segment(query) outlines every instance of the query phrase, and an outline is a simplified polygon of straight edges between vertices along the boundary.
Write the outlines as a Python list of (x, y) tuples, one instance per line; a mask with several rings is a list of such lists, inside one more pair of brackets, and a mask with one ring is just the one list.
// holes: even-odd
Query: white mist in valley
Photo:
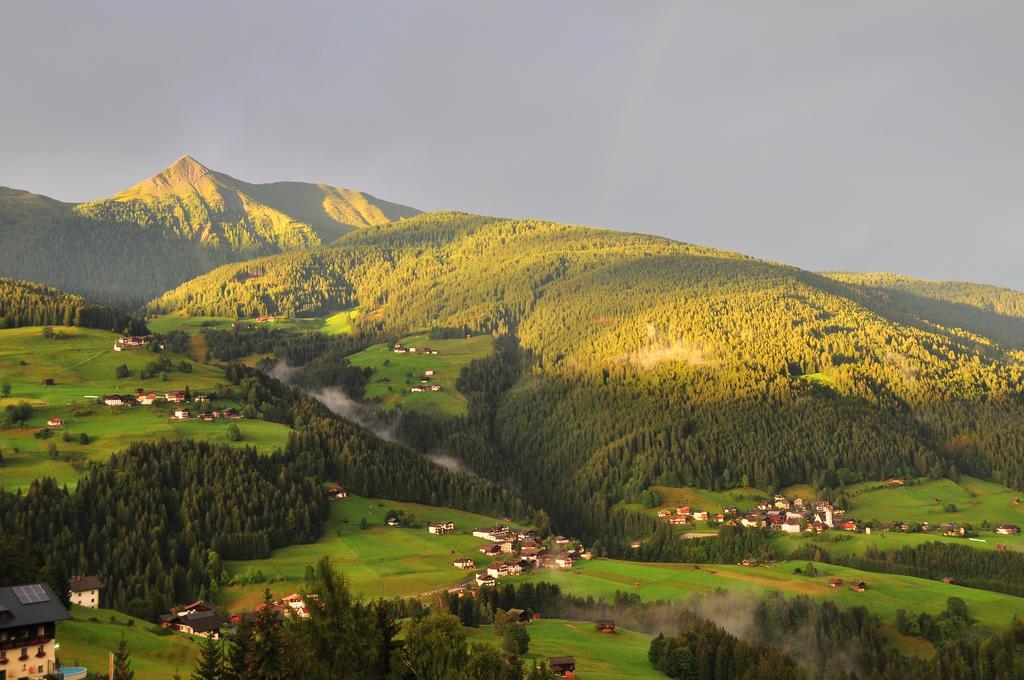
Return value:
[[(310, 390), (293, 382), (298, 368), (288, 366), (284, 360), (280, 360), (268, 371), (271, 376), (287, 384), (302, 390), (319, 401), (334, 414), (351, 421), (373, 432), (379, 437), (388, 441), (399, 443), (396, 426), (394, 422), (383, 425), (376, 410), (355, 400), (339, 387), (329, 387), (316, 390)], [(454, 473), (465, 473), (472, 474), (459, 459), (447, 454), (431, 453), (423, 455), (433, 463)]]

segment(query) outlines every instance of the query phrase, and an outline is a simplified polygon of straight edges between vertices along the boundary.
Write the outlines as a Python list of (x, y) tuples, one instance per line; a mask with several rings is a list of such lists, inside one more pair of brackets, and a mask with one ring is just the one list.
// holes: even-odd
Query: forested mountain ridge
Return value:
[[(515, 335), (521, 349), (493, 359), (513, 363), (517, 377), (508, 392), (471, 402), (469, 421), (489, 423), (485, 442), (478, 429), (447, 437), (440, 445), (492, 480), (511, 480), (530, 502), (550, 510), (555, 519), (590, 537), (604, 535), (617, 520), (613, 504), (652, 484), (728, 487), (747, 482), (770, 489), (801, 481), (829, 488), (858, 479), (908, 474), (955, 474), (960, 469), (1018, 486), (1024, 483), (1024, 431), (1018, 415), (1024, 406), (1024, 354), (960, 323), (947, 326), (920, 317), (855, 282), (656, 237), (529, 220), (506, 220), (455, 213), (436, 213), (345, 235), (333, 246), (225, 266), (164, 295), (149, 306), (152, 311), (187, 309), (190, 313), (239, 315), (319, 313), (358, 302), (364, 329), (394, 337), (411, 330), (447, 327)], [(955, 316), (958, 307), (939, 300), (934, 303)]]
[(0, 329), (27, 326), (40, 326), (53, 325), (76, 326), (136, 334), (142, 334), (147, 332), (144, 322), (121, 311), (102, 305), (89, 303), (81, 297), (36, 283), (0, 278)]
[(945, 327), (957, 327), (989, 338), (1008, 347), (1024, 349), (1024, 293), (1010, 289), (989, 285), (956, 281), (934, 281), (918, 279), (887, 273), (864, 274), (844, 272), (825, 274), (830, 278), (855, 286), (894, 312), (902, 315), (906, 322), (918, 321), (938, 324)]
[(361, 192), (320, 184), (293, 182), (251, 184), (211, 170), (186, 155), (164, 170), (110, 198), (73, 205), (23, 191), (0, 188), (0, 236), (6, 246), (0, 251), (0, 275), (37, 281), (86, 295), (93, 299), (125, 305), (138, 305), (178, 284), (228, 262), (327, 244), (349, 231), (416, 215), (418, 210), (382, 200)]

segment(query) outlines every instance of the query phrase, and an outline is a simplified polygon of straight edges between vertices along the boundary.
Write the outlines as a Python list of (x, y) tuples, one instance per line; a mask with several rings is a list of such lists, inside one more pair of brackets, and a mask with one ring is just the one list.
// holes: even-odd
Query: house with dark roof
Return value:
[(74, 605), (89, 608), (100, 608), (100, 591), (106, 587), (104, 583), (96, 576), (73, 576), (69, 582), (70, 601)]
[(574, 677), (576, 663), (574, 657), (568, 656), (562, 657), (550, 657), (546, 660), (548, 667), (556, 676), (569, 678)]
[(57, 670), (56, 657), (56, 622), (70, 618), (68, 612), (53, 591), (46, 584), (28, 584), (0, 588), (0, 679), (26, 678), (32, 680), (43, 678)]
[(198, 601), (173, 610), (168, 614), (160, 615), (159, 620), (161, 626), (181, 632), (206, 638), (220, 639), (220, 629), (229, 622), (213, 608), (213, 606), (203, 601)]

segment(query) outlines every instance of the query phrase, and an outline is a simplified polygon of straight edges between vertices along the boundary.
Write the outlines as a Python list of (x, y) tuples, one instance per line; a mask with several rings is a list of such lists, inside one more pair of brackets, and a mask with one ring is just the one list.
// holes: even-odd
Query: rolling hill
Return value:
[[(358, 303), (358, 328), (393, 340), (410, 332), (440, 328), (514, 335), (519, 347), (503, 350), (464, 376), (460, 391), (471, 396), (465, 430), (439, 438), (419, 437), (423, 447), (438, 446), (490, 479), (507, 481), (569, 529), (588, 538), (641, 533), (646, 526), (612, 506), (653, 484), (722, 488), (750, 484), (770, 489), (806, 482), (824, 488), (896, 475), (955, 476), (961, 471), (1024, 487), (1024, 375), (1019, 351), (1003, 323), (1011, 314), (991, 308), (979, 292), (968, 305), (949, 285), (907, 301), (866, 278), (821, 275), (740, 255), (649, 236), (529, 220), (506, 220), (455, 213), (436, 213), (349, 233), (334, 245), (224, 266), (153, 301), (150, 310), (233, 316), (322, 314)], [(515, 377), (500, 388), (493, 377), (505, 370)]]
[(416, 215), (419, 211), (356, 191), (322, 184), (287, 182), (251, 184), (212, 170), (185, 155), (163, 171), (109, 198), (73, 205), (16, 189), (0, 188), (0, 236), (6, 246), (0, 254), (0, 275), (47, 283), (103, 301), (128, 305), (138, 304), (178, 284), (227, 262), (327, 244), (350, 231)]

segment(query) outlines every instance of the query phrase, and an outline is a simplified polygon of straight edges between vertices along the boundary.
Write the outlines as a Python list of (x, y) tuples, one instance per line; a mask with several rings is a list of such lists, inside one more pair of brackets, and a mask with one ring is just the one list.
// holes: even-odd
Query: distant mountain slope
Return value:
[(293, 182), (250, 184), (211, 170), (186, 155), (164, 170), (110, 198), (74, 205), (17, 190), (0, 189), (0, 238), (10, 246), (0, 252), (0, 274), (53, 284), (100, 299), (123, 304), (138, 304), (194, 276), (227, 262), (331, 243), (346, 232), (419, 214), (415, 209), (381, 200), (361, 192), (324, 185)]
[(25, 281), (0, 278), (0, 329), (17, 327), (54, 325), (75, 326), (140, 334), (147, 332), (143, 322), (125, 313), (103, 305), (88, 303), (81, 297), (43, 285)]
[(864, 274), (843, 272), (825, 274), (831, 278), (855, 286), (877, 301), (903, 314), (906, 320), (915, 319), (948, 327), (958, 327), (981, 336), (986, 336), (1007, 347), (1024, 349), (1024, 293), (1002, 287), (966, 282), (921, 280), (890, 273)]
[(927, 321), (861, 285), (739, 255), (650, 236), (529, 220), (505, 220), (454, 213), (434, 213), (345, 235), (336, 245), (224, 266), (156, 299), (149, 308), (211, 314), (320, 313), (357, 302), (364, 308), (360, 324), (393, 337), (418, 329), (453, 327), (478, 332), (514, 332), (524, 352), (524, 370), (512, 389), (495, 402), (491, 383), (479, 385), (489, 415), (471, 414), (474, 423), (491, 418), (492, 441), (453, 436), (442, 447), (493, 480), (512, 479), (525, 496), (591, 537), (603, 535), (614, 514), (605, 501), (629, 498), (651, 483), (716, 487), (750, 483), (771, 489), (802, 481), (831, 488), (860, 479), (915, 474), (954, 474), (960, 469), (1024, 486), (1024, 354), (990, 336), (962, 331), (964, 324)]

